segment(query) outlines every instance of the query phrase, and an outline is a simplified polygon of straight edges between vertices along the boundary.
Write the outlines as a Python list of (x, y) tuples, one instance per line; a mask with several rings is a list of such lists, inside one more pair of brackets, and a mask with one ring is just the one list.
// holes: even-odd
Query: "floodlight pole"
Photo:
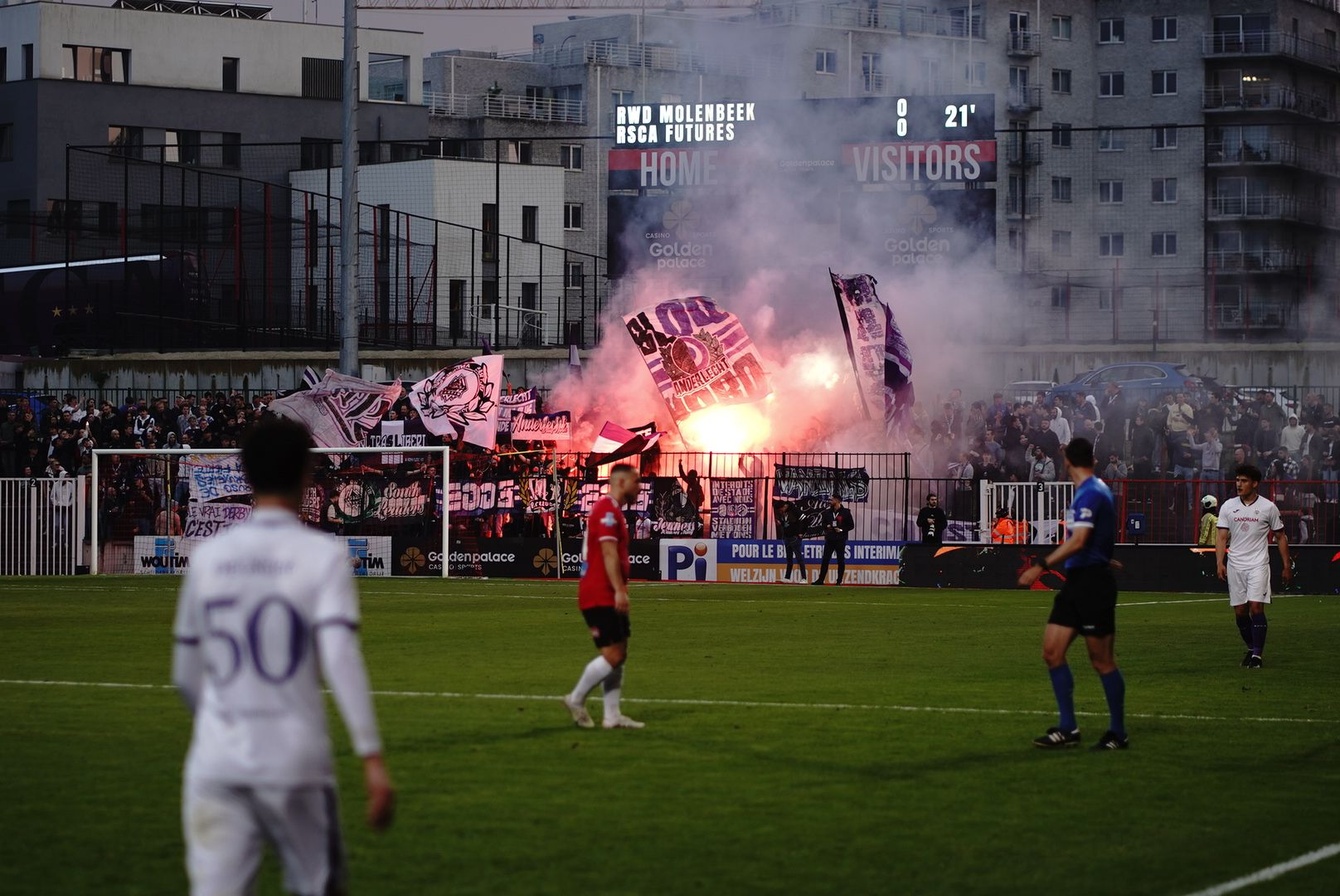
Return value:
[(357, 120), (359, 77), (357, 62), (357, 0), (344, 0), (343, 47), (342, 135), (340, 257), (340, 287), (341, 333), (339, 368), (346, 375), (356, 376), (360, 374), (358, 352), (359, 334), (357, 316), (358, 300), (357, 289), (359, 240), (357, 171), (358, 157), (358, 135)]

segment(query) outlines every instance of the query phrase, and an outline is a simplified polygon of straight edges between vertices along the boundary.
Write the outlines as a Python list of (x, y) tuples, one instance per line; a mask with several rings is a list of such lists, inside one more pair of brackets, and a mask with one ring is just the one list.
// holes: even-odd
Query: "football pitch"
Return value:
[[(1329, 894), (1339, 891), (1340, 785), (1340, 597), (1282, 596), (1271, 608), (1265, 670), (1241, 669), (1242, 648), (1225, 597), (1123, 593), (1118, 611), (1117, 655), (1127, 678), (1128, 752), (1040, 751), (1029, 743), (1056, 720), (1039, 646), (1051, 592), (636, 584), (624, 710), (648, 725), (641, 731), (576, 730), (555, 696), (569, 689), (592, 651), (570, 582), (363, 580), (364, 643), (391, 772), (401, 795), (396, 827), (382, 836), (365, 829), (359, 771), (338, 719), (333, 720), (353, 894), (982, 894), (1055, 892), (1093, 894)], [(0, 580), (0, 894), (179, 894), (185, 892), (179, 813), (180, 772), (190, 721), (168, 682), (176, 579), (161, 577)], [(1070, 651), (1086, 748), (1108, 725), (1102, 690), (1079, 643)], [(280, 893), (277, 868), (267, 859), (260, 892)], [(1303, 857), (1291, 871), (1273, 867)]]

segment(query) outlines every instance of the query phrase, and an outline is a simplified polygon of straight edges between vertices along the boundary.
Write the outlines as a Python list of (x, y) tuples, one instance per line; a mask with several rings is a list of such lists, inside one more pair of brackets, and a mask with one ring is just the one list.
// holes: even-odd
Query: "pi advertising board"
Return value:
[[(202, 540), (181, 536), (135, 536), (134, 541), (134, 573), (139, 574), (182, 574), (189, 568), (192, 550)], [(392, 539), (388, 536), (354, 536), (340, 538), (345, 544), (349, 561), (356, 576), (384, 577), (392, 575)]]
[[(660, 542), (662, 580), (686, 582), (779, 583), (785, 581), (785, 548), (781, 541), (722, 539), (667, 539)], [(845, 567), (844, 584), (879, 585), (898, 585), (902, 544), (898, 542), (849, 541), (845, 547)], [(817, 580), (824, 544), (819, 541), (805, 541), (802, 546), (809, 582)], [(830, 569), (830, 583), (836, 574), (835, 563)]]

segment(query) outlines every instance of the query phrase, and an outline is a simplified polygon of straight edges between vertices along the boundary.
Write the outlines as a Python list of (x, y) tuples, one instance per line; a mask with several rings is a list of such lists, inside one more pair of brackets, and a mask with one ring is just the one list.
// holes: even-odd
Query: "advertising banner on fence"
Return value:
[[(201, 540), (180, 536), (135, 536), (133, 564), (135, 574), (179, 574), (189, 568), (191, 550)], [(392, 539), (386, 535), (363, 537), (347, 537), (342, 539), (346, 544), (350, 561), (356, 576), (388, 576), (392, 574)]]
[[(494, 578), (556, 578), (559, 565), (559, 556), (554, 539), (476, 539), (451, 544), (449, 554), (449, 575)], [(440, 576), (441, 546), (414, 539), (396, 539), (396, 575)], [(633, 539), (630, 544), (631, 578), (644, 580), (657, 578), (655, 542)], [(572, 580), (575, 588), (582, 560), (580, 538), (569, 540), (564, 538), (561, 562), (563, 578)]]
[[(718, 539), (665, 539), (660, 542), (660, 567), (664, 581), (759, 583), (779, 583), (785, 581), (785, 548), (780, 541)], [(898, 585), (901, 543), (852, 541), (846, 545), (844, 584), (877, 585)], [(810, 582), (816, 580), (823, 550), (822, 542), (810, 541), (802, 544)], [(830, 583), (837, 572), (833, 567), (830, 571)]]

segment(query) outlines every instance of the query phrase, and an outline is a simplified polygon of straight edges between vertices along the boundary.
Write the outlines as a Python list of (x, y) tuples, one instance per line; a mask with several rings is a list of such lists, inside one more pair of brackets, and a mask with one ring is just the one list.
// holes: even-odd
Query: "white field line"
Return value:
[(1295, 870), (1323, 861), (1340, 853), (1340, 843), (1334, 843), (1284, 862), (1273, 865), (1250, 874), (1194, 893), (1188, 896), (1220, 896), (1246, 888), (1265, 881), (1272, 880)]
[[(1046, 716), (1055, 714), (1055, 709), (1023, 709), (826, 702), (758, 701), (689, 698), (625, 697), (626, 702), (654, 705), (811, 710), (857, 710), (861, 711), (951, 714)], [(390, 690), (373, 690), (373, 696), (387, 698), (416, 698), (450, 700), (518, 701), (546, 702), (559, 700), (559, 695)], [(1277, 717), (1230, 717), (1198, 714), (1126, 713), (1127, 717), (1139, 719), (1245, 723), (1340, 724), (1337, 719)], [(173, 685), (50, 680), (0, 679), (0, 686), (63, 687), (144, 690), (173, 690)], [(1106, 717), (1106, 712), (1078, 712), (1082, 716)]]

